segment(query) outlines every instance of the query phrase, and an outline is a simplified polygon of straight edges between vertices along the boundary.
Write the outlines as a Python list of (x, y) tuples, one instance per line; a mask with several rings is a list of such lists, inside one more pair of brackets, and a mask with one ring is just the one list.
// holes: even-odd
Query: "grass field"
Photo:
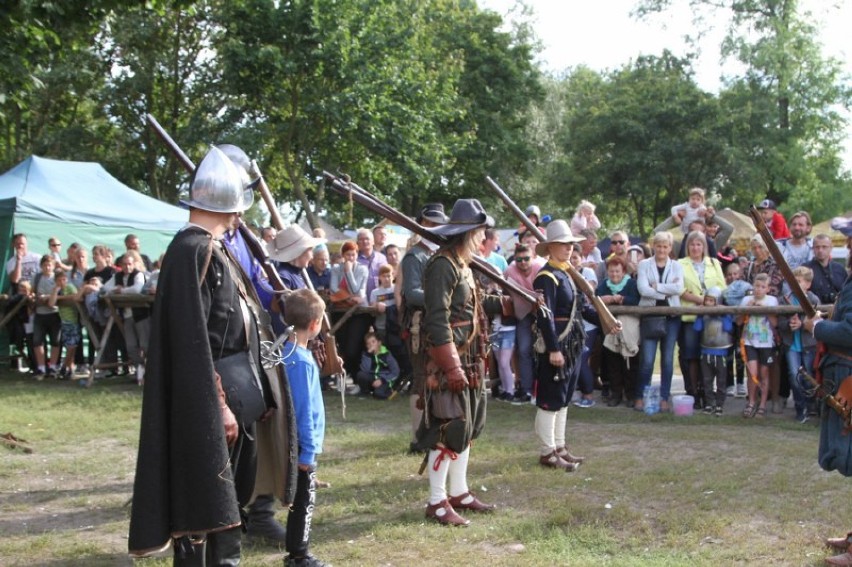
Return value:
[[(791, 413), (758, 421), (739, 418), (736, 399), (725, 417), (660, 415), (651, 417), (623, 408), (570, 409), (568, 442), (588, 461), (573, 475), (539, 468), (533, 429), (534, 407), (491, 402), (485, 435), (473, 447), (469, 479), (473, 490), (484, 500), (500, 505), (496, 514), (474, 517), (469, 528), (444, 528), (423, 520), (428, 481), (417, 475), (419, 457), (408, 456), (408, 399), (384, 402), (347, 398), (347, 420), (342, 420), (340, 397), (327, 395), (328, 432), (318, 475), (333, 486), (320, 491), (314, 521), (313, 554), (337, 566), (482, 565), (820, 565), (829, 554), (821, 538), (845, 533), (852, 525), (848, 484), (839, 474), (822, 472), (816, 463), (817, 423), (795, 424)], [(0, 431), (28, 440), (32, 454), (3, 447), (0, 480), (0, 565), (94, 566), (127, 565), (126, 537), (137, 441), (141, 391), (127, 380), (103, 381), (88, 391), (66, 382), (35, 382), (20, 373), (0, 374)], [(243, 565), (280, 565), (283, 552), (249, 545)], [(142, 567), (170, 565), (170, 558), (136, 562)]]

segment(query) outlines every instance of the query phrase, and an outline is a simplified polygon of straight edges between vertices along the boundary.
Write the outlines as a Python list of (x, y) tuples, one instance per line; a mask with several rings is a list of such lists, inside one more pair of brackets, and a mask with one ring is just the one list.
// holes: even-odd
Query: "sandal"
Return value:
[(744, 409), (742, 415), (745, 418), (750, 418), (754, 416), (755, 412), (755, 405), (753, 404), (747, 404)]
[(766, 412), (766, 408), (764, 407), (759, 407), (756, 412), (755, 417), (761, 419), (765, 417)]

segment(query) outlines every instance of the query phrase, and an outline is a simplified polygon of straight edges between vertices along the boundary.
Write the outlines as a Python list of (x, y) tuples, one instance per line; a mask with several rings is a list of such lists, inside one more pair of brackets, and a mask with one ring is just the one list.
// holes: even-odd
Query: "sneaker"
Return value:
[(581, 408), (590, 408), (596, 405), (596, 403), (594, 400), (585, 398), (581, 398), (580, 401), (575, 403), (574, 405)]
[(741, 383), (736, 385), (736, 397), (739, 398), (745, 398), (747, 394), (747, 389), (745, 384)]
[(516, 392), (515, 395), (515, 400), (521, 403), (522, 404), (529, 403), (531, 400), (531, 395), (528, 393)]
[(62, 367), (59, 371), (57, 378), (59, 380), (68, 380), (70, 377), (70, 369), (66, 367)]
[(717, 406), (715, 409), (714, 414), (716, 417), (720, 417), (723, 416), (723, 410), (722, 406)]
[(715, 407), (711, 405), (708, 405), (704, 406), (703, 411), (706, 414), (713, 414), (715, 410)]
[(733, 385), (726, 388), (726, 396), (729, 397), (733, 397), (735, 394), (735, 388)]
[(807, 423), (809, 421), (809, 417), (807, 413), (803, 412), (798, 414), (797, 414), (795, 419), (798, 423), (803, 424)]
[(359, 386), (357, 385), (352, 385), (347, 388), (345, 393), (348, 395), (352, 396), (356, 396), (360, 394), (361, 390)]
[(47, 367), (45, 374), (45, 377), (50, 378), (55, 378), (56, 376), (56, 369), (52, 367)]
[(507, 392), (502, 392), (495, 398), (499, 401), (506, 402), (513, 402), (515, 398), (514, 394), (510, 394)]
[(88, 366), (87, 364), (83, 364), (79, 366), (78, 366), (74, 373), (75, 376), (88, 376), (90, 371)]
[(45, 375), (45, 371), (44, 371), (40, 369), (37, 369), (32, 373), (34, 378), (38, 381), (42, 381), (44, 379)]

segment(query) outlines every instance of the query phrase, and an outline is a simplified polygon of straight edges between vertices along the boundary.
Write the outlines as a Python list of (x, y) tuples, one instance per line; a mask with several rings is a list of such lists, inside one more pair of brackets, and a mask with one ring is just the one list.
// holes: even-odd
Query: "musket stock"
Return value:
[[(567, 272), (577, 288), (581, 290), (588, 299), (598, 314), (602, 328), (606, 333), (610, 333), (614, 329), (620, 329), (621, 324), (612, 314), (600, 298), (596, 295), (595, 291), (586, 279), (569, 263)], [(546, 237), (540, 230), (521, 210), (514, 202), (490, 176), (486, 176), (486, 182), (492, 190), (524, 225), (541, 242), (545, 241)]]
[[(328, 172), (322, 173), (333, 190), (344, 196), (351, 197), (353, 201), (422, 237), (423, 238), (440, 246), (447, 243), (447, 238), (434, 234), (419, 224), (413, 219), (391, 207), (356, 184), (342, 179)], [(474, 257), (471, 262), (471, 268), (488, 278), (506, 291), (517, 295), (537, 308), (541, 307), (536, 297), (514, 283), (502, 277), (486, 262), (482, 258)]]

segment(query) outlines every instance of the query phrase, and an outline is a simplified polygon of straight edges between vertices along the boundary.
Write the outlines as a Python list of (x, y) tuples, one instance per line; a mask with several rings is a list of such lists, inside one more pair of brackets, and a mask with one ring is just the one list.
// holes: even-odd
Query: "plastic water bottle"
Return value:
[(645, 387), (643, 397), (645, 415), (654, 415), (660, 411), (660, 390), (659, 386), (653, 385), (649, 385)]

